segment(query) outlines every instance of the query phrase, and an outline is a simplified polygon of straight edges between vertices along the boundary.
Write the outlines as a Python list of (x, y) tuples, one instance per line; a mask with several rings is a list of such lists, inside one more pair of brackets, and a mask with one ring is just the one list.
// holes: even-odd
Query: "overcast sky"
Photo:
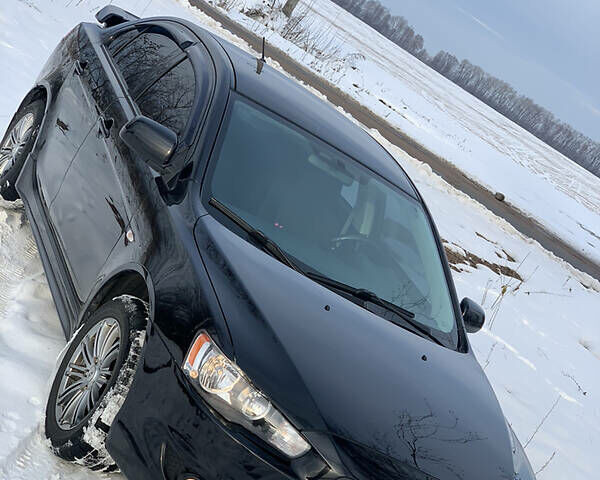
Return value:
[(595, 140), (600, 142), (600, 0), (381, 0), (395, 14), (403, 15), (423, 38), (430, 56), (443, 49), (456, 55), (460, 60), (466, 58), (498, 77), (509, 82), (520, 92), (525, 94)]

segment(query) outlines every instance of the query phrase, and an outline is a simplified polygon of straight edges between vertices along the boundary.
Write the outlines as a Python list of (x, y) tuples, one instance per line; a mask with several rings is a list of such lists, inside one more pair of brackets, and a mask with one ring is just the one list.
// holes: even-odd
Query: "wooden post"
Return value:
[(284, 6), (282, 11), (288, 18), (291, 17), (292, 13), (298, 4), (300, 0), (287, 0), (287, 1)]

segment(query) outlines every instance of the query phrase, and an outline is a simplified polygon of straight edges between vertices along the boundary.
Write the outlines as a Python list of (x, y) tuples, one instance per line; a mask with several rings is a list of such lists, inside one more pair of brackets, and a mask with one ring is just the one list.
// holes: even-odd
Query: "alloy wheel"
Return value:
[(120, 325), (115, 318), (106, 318), (97, 323), (83, 338), (72, 354), (63, 374), (56, 398), (56, 418), (58, 426), (64, 430), (69, 430), (78, 426), (92, 411), (98, 403), (110, 380), (114, 374), (121, 343)]
[(15, 124), (0, 149), (0, 176), (2, 176), (9, 167), (14, 163), (14, 159), (20, 154), (30, 138), (34, 129), (35, 121), (35, 117), (33, 113), (27, 113)]

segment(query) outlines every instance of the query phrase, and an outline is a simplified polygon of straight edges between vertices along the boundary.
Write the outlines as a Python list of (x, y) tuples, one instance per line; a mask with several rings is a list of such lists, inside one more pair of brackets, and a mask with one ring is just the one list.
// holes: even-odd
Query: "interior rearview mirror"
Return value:
[(485, 319), (485, 312), (477, 303), (470, 299), (465, 297), (460, 304), (460, 308), (467, 333), (476, 333), (483, 327)]
[(125, 144), (133, 151), (140, 155), (149, 166), (162, 175), (168, 173), (169, 160), (173, 154), (177, 146), (177, 135), (172, 130), (145, 116), (137, 116), (122, 127), (119, 135)]

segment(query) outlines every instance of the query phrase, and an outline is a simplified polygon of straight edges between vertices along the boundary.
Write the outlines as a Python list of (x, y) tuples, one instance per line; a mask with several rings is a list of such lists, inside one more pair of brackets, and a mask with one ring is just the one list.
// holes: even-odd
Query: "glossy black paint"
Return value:
[(485, 320), (485, 313), (481, 307), (474, 301), (468, 298), (464, 298), (461, 302), (460, 307), (463, 319), (467, 333), (476, 333), (483, 327)]
[(122, 141), (134, 152), (145, 160), (147, 164), (159, 173), (163, 173), (165, 168), (177, 146), (177, 135), (172, 130), (149, 118), (144, 116), (137, 116), (123, 126), (119, 134)]
[(472, 353), (465, 354), (441, 347), (379, 318), (292, 270), (254, 247), (209, 216), (205, 216), (197, 223), (196, 232), (200, 248), (233, 338), (237, 362), (286, 414), (298, 426), (307, 431), (327, 432), (385, 453), (411, 467), (424, 471), (437, 478), (509, 478), (512, 461), (506, 423), (492, 391)]
[[(225, 226), (221, 217), (201, 201), (202, 181), (232, 89), (271, 109), (357, 159), (420, 201), (421, 197), (401, 168), (373, 139), (341, 115), (266, 65), (257, 76), (256, 60), (191, 23), (179, 19), (153, 18), (102, 27), (83, 23), (66, 36), (43, 68), (35, 88), (46, 94), (47, 111), (37, 142), (16, 185), (24, 201), (63, 327), (67, 338), (106, 297), (127, 292), (149, 301), (150, 319), (143, 359), (127, 399), (110, 430), (107, 447), (129, 479), (178, 478), (185, 473), (208, 479), (356, 478), (361, 479), (514, 479), (509, 431), (493, 391), (473, 355), (463, 329), (460, 312), (449, 269), (444, 265), (461, 334), (460, 352), (446, 349), (382, 320), (276, 261)], [(189, 122), (162, 177), (149, 167), (141, 152), (128, 148), (118, 133), (140, 113), (104, 46), (119, 34), (132, 29), (156, 28), (172, 36), (191, 63), (195, 74), (195, 99)], [(178, 367), (198, 330), (206, 329), (310, 442), (314, 449), (306, 456), (291, 462), (244, 430), (226, 422), (203, 402)]]

